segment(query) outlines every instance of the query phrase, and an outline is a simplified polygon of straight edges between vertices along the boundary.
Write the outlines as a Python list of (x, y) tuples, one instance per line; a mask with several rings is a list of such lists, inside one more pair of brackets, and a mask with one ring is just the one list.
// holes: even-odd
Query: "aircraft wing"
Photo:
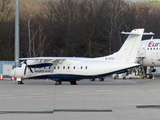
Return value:
[[(62, 60), (71, 59), (70, 57), (31, 57), (31, 58), (20, 58), (19, 60), (34, 60), (41, 63), (53, 63), (54, 61), (62, 61)], [(73, 59), (73, 58), (72, 59)]]
[(59, 63), (64, 62), (62, 61), (69, 59), (67, 60), (71, 59), (75, 59), (72, 57), (33, 57), (29, 58), (21, 58), (18, 60), (24, 60), (23, 63), (28, 64), (26, 65), (30, 68), (38, 68), (43, 67), (50, 66), (54, 63), (52, 62), (61, 62)]
[(54, 63), (52, 62), (58, 61), (71, 60), (78, 60), (76, 61), (85, 60), (91, 60), (94, 58), (90, 58), (78, 57), (31, 57), (29, 58), (19, 58), (19, 60), (34, 60), (38, 62), (45, 63), (45, 62), (50, 63)]
[(26, 60), (28, 65), (33, 64), (53, 64), (53, 62), (60, 62), (60, 63), (66, 60), (74, 60), (72, 59), (79, 61), (83, 60), (81, 59), (86, 59), (84, 58), (79, 59), (78, 57), (78, 60), (76, 56), (76, 58), (74, 57), (32, 57), (30, 58), (21, 58), (18, 60), (24, 60), (25, 61)]

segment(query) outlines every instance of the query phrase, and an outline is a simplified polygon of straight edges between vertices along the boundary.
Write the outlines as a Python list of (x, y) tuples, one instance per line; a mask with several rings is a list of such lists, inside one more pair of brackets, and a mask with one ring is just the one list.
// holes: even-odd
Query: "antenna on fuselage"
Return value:
[(151, 38), (152, 41), (153, 37), (153, 35)]

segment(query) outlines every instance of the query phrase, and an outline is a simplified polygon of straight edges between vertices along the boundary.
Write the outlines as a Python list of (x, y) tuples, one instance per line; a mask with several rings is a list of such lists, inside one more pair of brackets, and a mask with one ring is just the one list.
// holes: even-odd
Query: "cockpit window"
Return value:
[(20, 67), (22, 66), (22, 63), (21, 63), (17, 66)]

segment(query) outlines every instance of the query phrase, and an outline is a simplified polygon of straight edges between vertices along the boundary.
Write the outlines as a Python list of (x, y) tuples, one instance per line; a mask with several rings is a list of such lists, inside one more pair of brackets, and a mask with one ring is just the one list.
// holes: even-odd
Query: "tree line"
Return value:
[[(145, 28), (145, 31), (150, 32), (154, 32), (155, 34), (154, 38), (160, 38), (160, 13), (160, 4), (150, 4), (149, 2), (137, 3), (126, 2), (123, 0), (91, 0), (93, 1), (87, 0), (20, 0), (20, 50), (26, 57), (30, 56), (34, 57), (39, 56), (56, 56), (54, 52), (55, 50), (58, 56), (61, 56), (61, 52), (63, 49), (63, 56), (71, 56), (94, 57), (103, 56), (114, 53), (120, 48), (127, 36), (119, 34), (122, 31), (130, 31), (136, 28)], [(14, 29), (15, 21), (15, 5), (14, 1), (8, 0), (1, 0), (0, 3), (0, 54), (0, 60), (14, 60), (14, 49), (15, 27)], [(147, 39), (151, 37), (143, 37), (143, 39)], [(23, 58), (22, 54), (19, 55)]]

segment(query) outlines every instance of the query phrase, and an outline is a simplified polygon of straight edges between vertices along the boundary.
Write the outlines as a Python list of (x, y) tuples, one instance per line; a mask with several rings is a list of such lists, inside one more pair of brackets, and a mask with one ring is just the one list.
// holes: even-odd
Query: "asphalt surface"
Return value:
[(119, 79), (116, 80), (108, 77), (102, 82), (97, 81), (91, 82), (90, 80), (86, 80), (78, 81), (78, 85), (72, 85), (68, 82), (63, 82), (62, 85), (55, 85), (54, 86), (55, 82), (48, 80), (27, 80), (23, 82), (26, 84), (22, 85), (12, 84), (12, 80), (0, 80), (0, 118), (4, 120), (41, 120), (86, 120), (123, 120), (160, 120), (160, 78), (155, 78), (155, 80), (147, 79), (125, 79), (127, 80)]

